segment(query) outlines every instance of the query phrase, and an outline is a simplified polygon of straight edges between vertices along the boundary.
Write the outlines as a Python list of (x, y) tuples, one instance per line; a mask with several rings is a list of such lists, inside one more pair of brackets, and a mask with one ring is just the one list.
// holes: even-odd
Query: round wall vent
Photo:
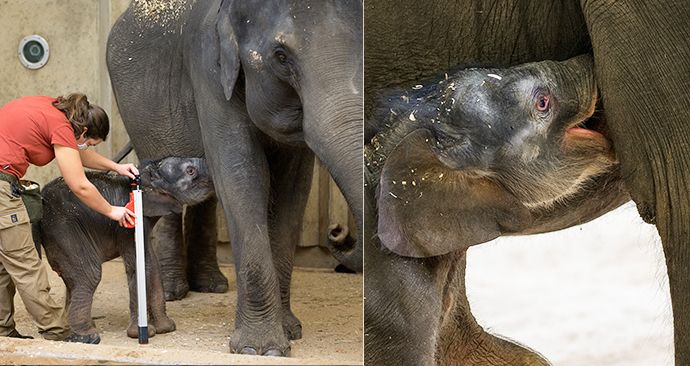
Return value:
[(18, 56), (22, 65), (30, 69), (38, 69), (44, 66), (47, 62), (49, 58), (49, 47), (47, 41), (42, 37), (38, 35), (30, 35), (20, 41), (18, 49)]

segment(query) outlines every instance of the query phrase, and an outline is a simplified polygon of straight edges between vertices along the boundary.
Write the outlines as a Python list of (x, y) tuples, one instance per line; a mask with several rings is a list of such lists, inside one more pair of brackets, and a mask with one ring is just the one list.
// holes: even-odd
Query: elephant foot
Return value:
[(274, 327), (271, 329), (267, 329), (267, 324), (261, 324), (254, 327), (244, 327), (236, 329), (233, 334), (229, 345), (231, 353), (235, 353), (251, 355), (276, 356), (283, 357), (288, 356), (290, 351), (290, 345), (282, 327)]
[(293, 314), (291, 310), (288, 309), (283, 312), (283, 329), (288, 340), (297, 340), (302, 338), (302, 326), (300, 320)]
[(63, 339), (63, 341), (68, 342), (80, 343), (91, 344), (99, 344), (101, 340), (99, 335), (97, 333), (93, 334), (88, 334), (82, 335), (73, 333)]
[(188, 277), (189, 281), (189, 288), (193, 291), (205, 293), (223, 293), (227, 292), (229, 287), (227, 278), (222, 273), (217, 264), (211, 265), (201, 266), (195, 271), (190, 270)]
[(335, 272), (338, 273), (344, 273), (353, 274), (358, 273), (355, 271), (350, 269), (342, 264), (338, 264), (334, 269)]
[[(136, 320), (132, 320), (134, 321), (130, 321), (130, 325), (128, 327), (127, 332), (127, 336), (131, 338), (138, 338), (138, 325)], [(154, 337), (156, 334), (156, 328), (154, 324), (148, 324), (148, 337)]]
[(163, 277), (163, 281), (164, 296), (166, 301), (173, 301), (182, 299), (186, 296), (190, 289), (186, 279), (183, 273), (168, 272)]
[(176, 326), (175, 322), (166, 315), (166, 316), (155, 318), (153, 322), (154, 327), (157, 334), (162, 334), (171, 332), (176, 330)]
[[(67, 340), (67, 338), (72, 337), (75, 339), (79, 339), (79, 337), (86, 337), (93, 336), (98, 337), (98, 330), (95, 325), (94, 319), (89, 318), (91, 321), (75, 323), (74, 324), (70, 323), (69, 326), (70, 330), (66, 333), (63, 334), (64, 340)], [(75, 340), (74, 342), (88, 343)], [(59, 339), (63, 339), (62, 337)]]

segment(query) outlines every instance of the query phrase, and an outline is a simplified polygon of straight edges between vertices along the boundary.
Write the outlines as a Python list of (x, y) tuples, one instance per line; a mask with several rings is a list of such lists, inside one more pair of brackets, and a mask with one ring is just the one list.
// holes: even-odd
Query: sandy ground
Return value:
[[(303, 339), (291, 342), (291, 360), (270, 360), (264, 358), (228, 355), (228, 341), (233, 325), (236, 297), (234, 271), (231, 265), (220, 267), (230, 282), (230, 292), (223, 294), (207, 294), (191, 292), (184, 300), (166, 303), (168, 315), (176, 322), (177, 330), (171, 333), (157, 335), (150, 339), (149, 345), (139, 346), (136, 339), (129, 339), (124, 332), (129, 322), (128, 307), (128, 295), (123, 264), (118, 259), (104, 264), (103, 279), (96, 292), (92, 314), (101, 337), (101, 346), (76, 345), (61, 342), (35, 341), (18, 342), (25, 355), (50, 349), (54, 352), (74, 351), (88, 355), (107, 348), (107, 355), (116, 354), (124, 357), (106, 359), (140, 363), (158, 360), (162, 363), (181, 363), (260, 364), (266, 362), (285, 364), (361, 364), (363, 359), (362, 336), (362, 275), (339, 274), (328, 271), (297, 269), (293, 276), (292, 300), (293, 310), (303, 325)], [(39, 337), (18, 295), (15, 299), (17, 329), (23, 334)], [(7, 358), (8, 347), (19, 347), (15, 344), (4, 346), (0, 343), (0, 362), (25, 363), (45, 363), (46, 358), (39, 359), (22, 357)], [(51, 292), (61, 302), (64, 295), (64, 285), (54, 272), (50, 271)], [(126, 350), (145, 350), (131, 354)], [(157, 352), (143, 352), (150, 349)], [(107, 358), (99, 355), (98, 359)]]
[(673, 336), (669, 289), (661, 243), (654, 227), (643, 223), (637, 214), (634, 205), (628, 204), (619, 209), (585, 225), (554, 233), (522, 238), (504, 238), (472, 248), (469, 253), (467, 279), (469, 299), (475, 315), (480, 323), (491, 331), (512, 338), (537, 350), (558, 366), (673, 366)]

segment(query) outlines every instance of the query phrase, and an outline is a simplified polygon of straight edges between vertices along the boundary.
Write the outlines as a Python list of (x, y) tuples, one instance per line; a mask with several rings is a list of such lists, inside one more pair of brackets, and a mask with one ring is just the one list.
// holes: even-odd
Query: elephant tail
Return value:
[[(356, 239), (350, 235), (348, 227), (337, 224), (331, 224), (329, 228), (328, 240), (326, 242), (326, 246), (330, 251), (331, 253), (341, 264), (352, 272), (362, 272), (362, 247), (358, 244)], [(341, 269), (338, 271), (346, 272)]]

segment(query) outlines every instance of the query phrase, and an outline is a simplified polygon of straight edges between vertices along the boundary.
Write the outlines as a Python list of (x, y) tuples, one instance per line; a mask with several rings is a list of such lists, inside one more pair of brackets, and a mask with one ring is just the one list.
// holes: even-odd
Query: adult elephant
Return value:
[[(477, 65), (501, 67), (545, 59), (564, 60), (582, 53), (592, 53), (608, 129), (621, 165), (622, 177), (644, 221), (656, 224), (663, 243), (670, 284), (674, 317), (675, 365), (690, 365), (690, 245), (690, 174), (690, 131), (690, 93), (690, 7), (683, 1), (650, 2), (599, 0), (548, 2), (533, 0), (509, 1), (440, 1), (422, 4), (413, 0), (379, 0), (365, 5), (365, 118), (371, 117), (376, 96), (384, 89), (425, 79), (457, 65)], [(368, 241), (364, 271), (368, 273), (365, 290), (365, 353), (369, 361), (382, 364), (428, 364), (448, 362), (470, 365), (496, 364), (527, 365), (544, 363), (540, 357), (515, 358), (510, 349), (521, 348), (503, 338), (487, 343), (477, 337), (474, 319), (455, 319), (469, 326), (454, 339), (447, 334), (420, 334), (421, 339), (410, 339), (408, 321), (429, 309), (419, 309), (419, 303), (379, 299), (386, 307), (386, 325), (371, 300), (381, 290), (396, 299), (421, 295), (402, 292), (384, 284), (431, 281), (425, 295), (434, 296), (444, 289), (433, 288), (433, 277), (442, 268), (437, 258), (420, 260), (391, 256), (375, 241)], [(497, 360), (463, 357), (463, 351), (496, 348), (510, 351)], [(365, 237), (376, 231), (373, 202), (367, 202), (365, 209)], [(454, 343), (455, 360), (442, 357), (450, 351), (443, 346)], [(453, 286), (464, 286), (461, 269)], [(459, 299), (459, 306), (468, 306), (466, 299)], [(422, 321), (439, 322), (430, 315)]]
[[(288, 340), (301, 338), (301, 325), (290, 309), (290, 282), (293, 258), (310, 183), (314, 154), (325, 164), (349, 203), (357, 222), (362, 222), (361, 152), (362, 148), (362, 1), (217, 1), (164, 1), (133, 1), (111, 30), (108, 42), (107, 62), (119, 108), (129, 135), (140, 159), (154, 159), (164, 156), (204, 156), (207, 160), (219, 200), (225, 212), (232, 241), (238, 293), (235, 329), (230, 342), (231, 352), (270, 355), (286, 355), (290, 348)], [(192, 237), (213, 240), (215, 236), (206, 234), (215, 204), (192, 208)], [(361, 237), (334, 254), (349, 267), (361, 270)]]

